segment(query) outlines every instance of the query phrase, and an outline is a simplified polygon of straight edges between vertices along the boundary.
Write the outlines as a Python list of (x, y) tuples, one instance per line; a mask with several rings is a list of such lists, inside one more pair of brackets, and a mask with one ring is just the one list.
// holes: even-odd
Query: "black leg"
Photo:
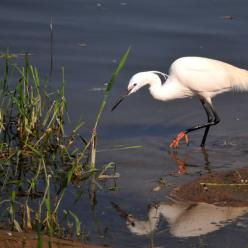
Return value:
[(184, 138), (187, 145), (189, 141), (188, 140), (187, 133), (200, 129), (205, 128), (205, 131), (202, 139), (201, 146), (202, 147), (206, 146), (205, 145), (206, 140), (210, 127), (210, 126), (218, 124), (220, 121), (220, 119), (217, 114), (214, 110), (211, 104), (203, 98), (200, 98), (201, 102), (206, 113), (208, 122), (206, 124), (200, 125), (194, 126), (196, 127), (189, 128), (179, 133), (175, 139), (171, 142), (170, 147), (173, 148), (177, 148), (180, 141), (180, 140)]
[(206, 140), (209, 130), (210, 126), (218, 124), (220, 121), (220, 119), (217, 114), (214, 110), (211, 104), (206, 101), (203, 99), (201, 99), (201, 102), (205, 111), (207, 115), (208, 122), (205, 124), (196, 126), (185, 130), (185, 133), (187, 133), (200, 129), (205, 128), (205, 130), (201, 144), (201, 147), (204, 147), (205, 145)]
[[(208, 123), (212, 122), (214, 117), (213, 115), (212, 117), (212, 114), (205, 100), (204, 99), (200, 99), (203, 107), (207, 115), (207, 117)], [(206, 140), (210, 127), (211, 126), (207, 126), (205, 129), (205, 131), (202, 139), (201, 146), (202, 147), (206, 146), (205, 145)]]

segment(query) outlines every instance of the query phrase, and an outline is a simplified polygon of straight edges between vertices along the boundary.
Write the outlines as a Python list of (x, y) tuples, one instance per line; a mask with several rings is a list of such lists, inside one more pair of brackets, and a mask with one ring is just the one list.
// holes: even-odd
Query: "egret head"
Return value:
[(142, 87), (148, 84), (149, 82), (148, 72), (139, 72), (141, 73), (134, 74), (131, 78), (128, 84), (127, 91), (128, 91), (128, 95), (129, 95), (136, 92), (137, 91)]
[[(117, 100), (115, 104), (112, 108), (112, 111), (128, 96), (137, 91), (141, 88), (146, 85), (150, 85), (156, 82), (159, 83), (161, 83), (159, 74), (161, 74), (166, 75), (162, 73), (155, 71), (149, 71), (145, 72), (140, 72), (132, 76), (128, 84), (127, 91)], [(164, 75), (163, 77), (165, 77)]]

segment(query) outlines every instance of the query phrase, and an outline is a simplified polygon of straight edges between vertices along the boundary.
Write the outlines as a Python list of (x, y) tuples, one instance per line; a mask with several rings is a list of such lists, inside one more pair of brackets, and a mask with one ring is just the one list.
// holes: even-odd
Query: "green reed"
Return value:
[[(59, 214), (66, 191), (74, 180), (85, 181), (91, 178), (95, 180), (108, 178), (103, 176), (109, 168), (116, 168), (112, 163), (96, 169), (97, 129), (115, 80), (126, 62), (130, 49), (128, 49), (121, 59), (118, 65), (106, 87), (102, 101), (99, 107), (89, 141), (82, 137), (80, 133), (84, 122), (78, 122), (68, 135), (65, 131), (65, 126), (68, 122), (67, 103), (65, 95), (65, 69), (61, 68), (61, 84), (59, 88), (51, 92), (47, 92), (46, 81), (41, 80), (38, 69), (29, 62), (28, 55), (26, 55), (22, 66), (12, 63), (13, 56), (7, 52), (2, 58), (2, 75), (0, 81), (0, 188), (1, 192), (0, 199), (0, 207), (3, 211), (0, 216), (0, 221), (7, 219), (13, 229), (18, 231), (29, 230), (36, 230), (41, 244), (41, 238), (44, 232), (51, 236), (62, 234), (59, 219)], [(80, 236), (81, 222), (75, 213), (65, 210), (66, 216), (73, 219), (77, 236)], [(96, 189), (95, 182), (92, 189), (94, 196)]]
[(121, 58), (118, 64), (109, 81), (106, 86), (105, 90), (104, 91), (104, 95), (99, 107), (98, 114), (97, 112), (96, 118), (93, 129), (92, 128), (91, 145), (91, 166), (94, 170), (95, 167), (96, 161), (96, 155), (97, 135), (97, 128), (102, 115), (106, 106), (108, 100), (109, 94), (112, 88), (117, 77), (121, 71), (125, 64), (127, 60), (130, 51), (130, 47), (124, 54)]

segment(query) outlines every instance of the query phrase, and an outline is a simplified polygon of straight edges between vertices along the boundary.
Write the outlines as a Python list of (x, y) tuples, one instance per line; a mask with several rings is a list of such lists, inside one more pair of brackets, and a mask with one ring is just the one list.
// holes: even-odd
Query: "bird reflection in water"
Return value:
[[(169, 196), (169, 200), (150, 205), (146, 220), (141, 220), (123, 210), (118, 204), (112, 203), (113, 206), (125, 221), (128, 229), (133, 233), (137, 235), (150, 235), (157, 231), (161, 231), (159, 225), (160, 219), (164, 218), (168, 224), (170, 234), (176, 237), (193, 237), (207, 234), (216, 231), (247, 213), (248, 213), (248, 200), (247, 196), (248, 192), (248, 168), (245, 167), (233, 170), (217, 171), (201, 176), (182, 185), (173, 188)], [(187, 166), (184, 160), (180, 160), (174, 153), (173, 157), (178, 164), (185, 169)], [(208, 165), (208, 155), (205, 161)]]
[(159, 222), (162, 217), (168, 222), (169, 227), (169, 231), (173, 236), (182, 238), (183, 237), (195, 237), (216, 231), (248, 212), (248, 206), (239, 207), (225, 206), (217, 206), (213, 204), (203, 203), (189, 203), (177, 201), (152, 204), (148, 211), (147, 218), (146, 220), (141, 220), (130, 214), (125, 212), (121, 207), (114, 203), (112, 203), (113, 206), (121, 215), (125, 219), (127, 227), (131, 232), (137, 235), (149, 235), (153, 233), (157, 230), (159, 230)]
[[(187, 168), (190, 167), (196, 167), (196, 165), (190, 164), (186, 161), (188, 161), (190, 156), (188, 151), (185, 153), (183, 158), (179, 157), (178, 151), (176, 150), (169, 150), (168, 153), (169, 157), (174, 161), (175, 161), (178, 168), (176, 173), (177, 175), (181, 175), (187, 173)], [(206, 170), (210, 173), (211, 171), (209, 166), (210, 164), (209, 160), (209, 156), (207, 150), (203, 147), (204, 148), (199, 148), (197, 151), (203, 155), (204, 163), (204, 169)], [(170, 174), (171, 176), (171, 173)]]

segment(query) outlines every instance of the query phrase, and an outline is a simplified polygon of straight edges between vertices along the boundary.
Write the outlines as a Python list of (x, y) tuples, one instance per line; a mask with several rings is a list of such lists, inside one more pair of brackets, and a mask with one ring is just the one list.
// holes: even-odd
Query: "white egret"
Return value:
[(140, 72), (132, 76), (127, 87), (127, 93), (122, 96), (111, 109), (113, 110), (123, 101), (125, 97), (130, 95), (146, 85), (148, 85), (150, 93), (156, 100), (167, 101), (175, 99), (196, 96), (199, 98), (207, 115), (207, 123), (195, 126), (181, 131), (171, 143), (169, 147), (177, 148), (180, 140), (184, 138), (188, 145), (189, 141), (187, 134), (193, 131), (204, 128), (205, 130), (201, 143), (201, 147), (204, 147), (210, 126), (218, 124), (221, 121), (213, 107), (211, 99), (218, 94), (232, 90), (248, 91), (248, 71), (234, 66), (224, 62), (212, 59), (200, 57), (183, 57), (174, 61), (170, 67), (169, 75), (163, 73), (158, 71), (152, 71)]

